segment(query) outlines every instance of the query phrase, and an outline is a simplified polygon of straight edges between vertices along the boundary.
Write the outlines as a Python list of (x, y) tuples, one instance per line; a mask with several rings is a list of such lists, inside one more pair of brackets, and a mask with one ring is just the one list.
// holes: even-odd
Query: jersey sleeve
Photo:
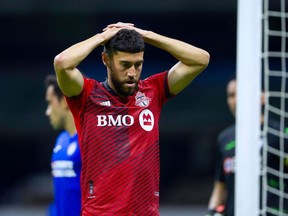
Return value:
[(160, 103), (163, 104), (169, 99), (175, 96), (170, 93), (170, 92), (168, 84), (168, 71), (163, 72), (159, 73), (158, 73), (149, 77), (147, 80), (149, 80), (149, 84), (152, 86), (153, 90), (157, 91), (159, 96)]
[(89, 79), (84, 77), (84, 84), (82, 92), (81, 91), (80, 95), (73, 97), (65, 97), (66, 100), (69, 108), (73, 115), (74, 119), (78, 134), (80, 134), (81, 133), (80, 128), (81, 128), (80, 125), (81, 109), (82, 111), (84, 109), (83, 104), (84, 106), (85, 102), (92, 90), (95, 82), (95, 80)]

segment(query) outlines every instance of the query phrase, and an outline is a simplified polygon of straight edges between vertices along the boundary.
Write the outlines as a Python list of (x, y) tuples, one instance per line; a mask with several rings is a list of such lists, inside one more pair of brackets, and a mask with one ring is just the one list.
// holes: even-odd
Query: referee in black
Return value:
[[(235, 152), (236, 136), (235, 123), (223, 130), (219, 135), (217, 141), (217, 155), (215, 179), (212, 193), (209, 202), (207, 216), (234, 216), (235, 186)], [(284, 193), (288, 194), (288, 181), (285, 177), (283, 181), (278, 177), (268, 172), (267, 174), (260, 178), (260, 200), (259, 209), (262, 209), (262, 197), (263, 193), (266, 193), (266, 199), (265, 203), (266, 211), (266, 216), (271, 216), (278, 215), (282, 213), (288, 213), (288, 198), (280, 198), (281, 189), (280, 186), (284, 182)], [(282, 159), (277, 155), (267, 151), (267, 167), (285, 175), (288, 175), (288, 159), (286, 158)], [(235, 117), (236, 113), (237, 82), (235, 76), (227, 82), (227, 104), (233, 116)], [(267, 133), (266, 138), (269, 147), (276, 150), (281, 151), (279, 143), (279, 137), (274, 136), (270, 133)], [(280, 122), (269, 116), (268, 127), (280, 132)], [(262, 91), (261, 100), (261, 106), (262, 110), (260, 119), (261, 123), (261, 128), (262, 130), (264, 119), (264, 109), (265, 99), (264, 94)], [(267, 186), (272, 190), (263, 190), (262, 183), (262, 178), (266, 178)], [(261, 136), (260, 142), (262, 145), (258, 148), (262, 155), (263, 138)], [(284, 152), (288, 154), (288, 144), (286, 139)], [(280, 201), (283, 201), (283, 209), (280, 209)], [(270, 191), (278, 191), (278, 193), (274, 193)], [(255, 143), (254, 144), (259, 145), (259, 143)]]

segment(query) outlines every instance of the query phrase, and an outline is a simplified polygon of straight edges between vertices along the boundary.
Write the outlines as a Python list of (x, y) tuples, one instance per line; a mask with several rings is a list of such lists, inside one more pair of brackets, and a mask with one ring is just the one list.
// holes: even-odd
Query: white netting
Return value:
[(288, 32), (288, 0), (263, 0), (263, 85), (266, 99), (264, 111), (264, 116), (263, 134), (264, 140), (262, 152), (262, 170), (261, 174), (262, 184), (260, 189), (262, 195), (261, 200), (260, 215), (265, 216), (275, 215), (288, 216), (288, 159), (288, 138), (287, 134), (288, 118), (288, 84), (287, 80), (288, 74), (288, 48)]

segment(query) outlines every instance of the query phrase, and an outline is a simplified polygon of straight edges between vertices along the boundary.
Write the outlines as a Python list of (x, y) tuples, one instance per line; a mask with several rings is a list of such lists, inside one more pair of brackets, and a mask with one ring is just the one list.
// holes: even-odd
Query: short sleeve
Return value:
[(160, 103), (163, 104), (169, 99), (175, 96), (170, 93), (170, 92), (168, 84), (168, 71), (163, 72), (159, 73), (158, 73), (149, 77), (150, 78), (145, 79), (144, 82), (148, 82), (152, 87), (154, 90), (158, 92)]
[(77, 96), (73, 97), (69, 97), (65, 96), (68, 106), (73, 115), (75, 123), (78, 133), (81, 133), (80, 128), (80, 119), (82, 111), (85, 107), (86, 101), (92, 90), (95, 83), (95, 80), (84, 78), (84, 84), (82, 92)]

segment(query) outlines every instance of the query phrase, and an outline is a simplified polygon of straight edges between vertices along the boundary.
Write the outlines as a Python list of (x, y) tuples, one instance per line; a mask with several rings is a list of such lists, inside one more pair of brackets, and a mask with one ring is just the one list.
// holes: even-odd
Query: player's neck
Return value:
[(77, 133), (77, 132), (74, 121), (72, 114), (71, 114), (66, 118), (66, 122), (65, 129), (70, 135), (71, 136), (72, 136)]
[(121, 95), (116, 91), (115, 87), (111, 87), (114, 85), (108, 83), (110, 82), (107, 80), (104, 82), (103, 81), (103, 85), (108, 92), (110, 92), (110, 94), (117, 96), (123, 99), (124, 98), (128, 97), (127, 96)]
[(71, 136), (75, 135), (77, 132), (76, 128), (75, 128), (74, 124), (70, 127), (72, 128), (67, 128), (66, 130), (69, 134)]

